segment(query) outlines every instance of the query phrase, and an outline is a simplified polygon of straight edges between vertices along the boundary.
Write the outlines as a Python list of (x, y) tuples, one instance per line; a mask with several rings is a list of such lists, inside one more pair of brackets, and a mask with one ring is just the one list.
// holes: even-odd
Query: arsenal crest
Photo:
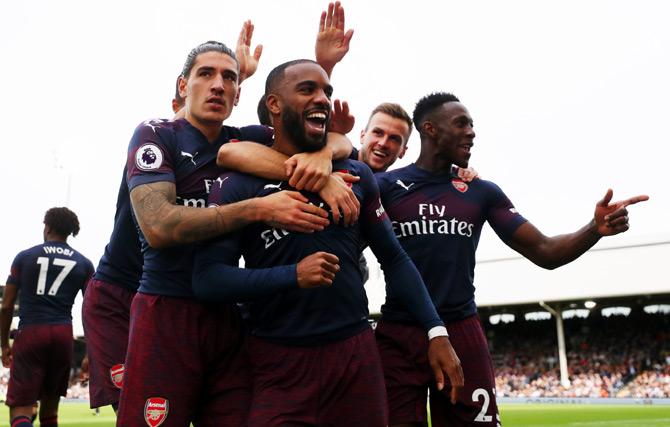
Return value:
[(468, 189), (468, 185), (464, 182), (460, 180), (452, 180), (452, 184), (456, 190), (457, 190), (462, 193), (466, 192)]
[(114, 385), (115, 386), (120, 389), (123, 387), (123, 381), (124, 371), (125, 367), (124, 364), (116, 364), (110, 368), (110, 374), (111, 380)]
[(169, 400), (159, 397), (152, 397), (147, 399), (145, 405), (145, 411), (144, 415), (146, 423), (151, 427), (157, 427), (161, 425), (166, 419), (168, 414), (169, 404)]

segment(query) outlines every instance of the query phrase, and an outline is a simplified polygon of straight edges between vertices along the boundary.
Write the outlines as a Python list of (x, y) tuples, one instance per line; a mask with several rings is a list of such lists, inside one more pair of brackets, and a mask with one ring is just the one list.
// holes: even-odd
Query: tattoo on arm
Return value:
[(174, 183), (168, 182), (159, 182), (140, 185), (131, 191), (131, 202), (140, 227), (149, 245), (158, 248), (200, 241), (241, 228), (253, 221), (254, 215), (251, 201), (244, 201), (214, 208), (183, 206), (176, 205), (176, 188)]

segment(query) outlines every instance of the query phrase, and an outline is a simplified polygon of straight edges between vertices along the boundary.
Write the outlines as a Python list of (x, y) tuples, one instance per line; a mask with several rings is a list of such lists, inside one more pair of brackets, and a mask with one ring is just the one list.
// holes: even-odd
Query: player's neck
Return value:
[(274, 142), (272, 148), (281, 153), (289, 157), (293, 156), (301, 151), (292, 140), (281, 131), (281, 128), (277, 127), (279, 128), (275, 128)]
[(451, 173), (452, 162), (440, 157), (433, 154), (429, 154), (425, 151), (423, 149), (420, 154), (418, 159), (415, 161), (415, 165), (420, 169), (425, 170), (434, 174), (440, 174)]
[(190, 124), (201, 132), (210, 143), (214, 142), (217, 139), (221, 132), (222, 122), (211, 122), (199, 120), (188, 112), (187, 111), (185, 118)]
[(48, 233), (44, 236), (45, 242), (50, 242), (67, 243), (67, 237), (64, 237), (57, 234), (52, 233)]

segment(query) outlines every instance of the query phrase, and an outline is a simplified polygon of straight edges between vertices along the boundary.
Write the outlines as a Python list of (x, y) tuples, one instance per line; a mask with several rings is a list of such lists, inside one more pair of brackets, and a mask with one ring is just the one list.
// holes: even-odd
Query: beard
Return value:
[[(306, 133), (304, 124), (297, 112), (290, 107), (286, 106), (282, 112), (282, 123), (283, 129), (298, 149), (302, 152), (312, 152), (321, 150), (326, 145), (327, 133), (326, 131), (321, 137), (315, 137), (311, 136)], [(327, 130), (327, 122), (325, 125)]]

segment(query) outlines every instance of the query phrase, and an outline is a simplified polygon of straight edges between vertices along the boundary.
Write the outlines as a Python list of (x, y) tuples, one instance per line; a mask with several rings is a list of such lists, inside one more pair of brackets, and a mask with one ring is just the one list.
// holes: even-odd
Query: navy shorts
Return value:
[(235, 305), (206, 305), (190, 299), (145, 294), (138, 292), (132, 302), (129, 342), (117, 421), (117, 425), (126, 427), (141, 426), (188, 426), (191, 421), (196, 426), (243, 426), (246, 420), (250, 396), (250, 381), (242, 321)]
[(387, 389), (390, 425), (406, 423), (427, 423), (426, 399), (430, 388), (431, 419), (433, 427), (452, 426), (465, 426), (496, 427), (500, 425), (495, 393), (495, 382), (491, 358), (485, 336), (477, 315), (462, 320), (448, 323), (447, 327), (450, 341), (461, 362), (464, 374), (465, 385), (456, 404), (451, 404), (449, 396), (450, 390), (449, 381), (445, 374), (446, 383), (443, 391), (438, 391), (435, 384), (434, 375), (427, 358), (428, 342), (427, 334), (422, 328), (389, 322), (382, 319), (378, 324), (375, 332), (382, 362)]
[(279, 345), (252, 336), (249, 341), (249, 356), (251, 361), (253, 382), (253, 395), (249, 418), (249, 427), (291, 426), (297, 425), (381, 427), (388, 424), (386, 398), (379, 356), (371, 329), (367, 329), (357, 335), (338, 342), (312, 347), (299, 347)]
[(135, 292), (123, 287), (94, 279), (88, 283), (83, 302), (83, 323), (89, 360), (90, 379), (89, 386), (91, 408), (99, 407), (118, 403), (123, 380), (124, 365), (128, 341), (130, 317), (130, 308)]
[(71, 367), (73, 351), (73, 337), (71, 324), (40, 324), (23, 326), (16, 333), (12, 347), (12, 359), (6, 404), (10, 407), (31, 406), (38, 400), (45, 398), (53, 398), (66, 395)]

